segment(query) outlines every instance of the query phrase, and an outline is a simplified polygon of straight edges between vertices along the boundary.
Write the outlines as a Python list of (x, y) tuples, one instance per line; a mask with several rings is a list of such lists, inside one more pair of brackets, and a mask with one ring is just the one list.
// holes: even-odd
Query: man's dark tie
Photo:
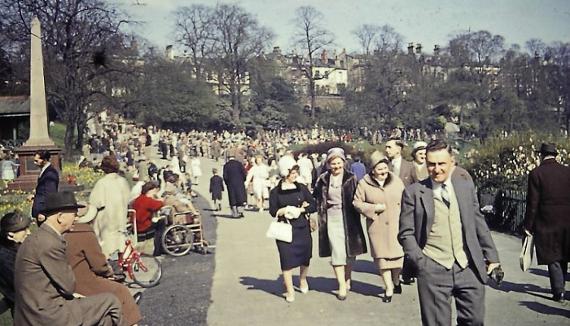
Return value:
[(441, 192), (441, 196), (442, 200), (447, 207), (449, 208), (450, 206), (450, 201), (449, 192), (448, 192), (446, 184), (443, 183), (442, 185)]

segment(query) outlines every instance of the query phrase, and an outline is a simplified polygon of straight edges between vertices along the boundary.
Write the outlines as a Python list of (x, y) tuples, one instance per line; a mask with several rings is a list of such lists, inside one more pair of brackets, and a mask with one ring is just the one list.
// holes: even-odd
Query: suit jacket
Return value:
[(538, 264), (548, 264), (557, 261), (570, 261), (570, 168), (560, 164), (553, 159), (549, 159), (542, 162), (540, 166), (532, 170), (529, 175), (526, 212), (524, 224), (526, 229), (534, 233)]
[[(460, 210), (463, 235), (464, 246), (470, 265), (474, 267), (483, 283), (487, 282), (486, 262), (499, 262), (499, 257), (488, 227), (480, 210), (474, 184), (468, 172), (459, 167), (455, 167), (451, 179)], [(435, 211), (431, 178), (424, 180), (407, 187), (402, 195), (402, 208), (400, 218), (399, 240), (403, 247), (406, 254), (419, 271), (425, 266), (425, 257), (422, 251), (433, 224)]]
[(45, 198), (48, 193), (58, 192), (59, 178), (59, 174), (57, 170), (50, 164), (45, 170), (39, 177), (35, 192), (33, 205), (32, 208), (32, 216), (36, 218), (43, 209), (45, 205)]
[[(399, 174), (398, 176), (402, 181), (406, 187), (418, 181), (418, 179), (416, 176), (415, 169), (412, 162), (408, 161), (403, 158), (401, 160), (401, 164)], [(389, 164), (390, 171), (393, 171), (393, 168), (392, 164)]]
[(15, 271), (16, 306), (14, 316), (15, 325), (79, 325), (81, 320), (76, 317), (81, 316), (81, 312), (76, 305), (73, 305), (73, 295), (75, 288), (75, 280), (73, 272), (67, 262), (66, 253), (66, 244), (63, 238), (45, 222), (37, 231), (30, 235), (20, 247), (16, 256)]

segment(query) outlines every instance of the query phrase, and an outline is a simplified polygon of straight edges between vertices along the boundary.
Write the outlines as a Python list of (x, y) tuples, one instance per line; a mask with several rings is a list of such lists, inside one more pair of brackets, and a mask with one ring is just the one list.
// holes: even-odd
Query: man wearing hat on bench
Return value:
[(19, 325), (119, 325), (121, 321), (121, 305), (117, 298), (111, 293), (107, 293), (81, 298), (74, 294), (75, 284), (74, 274), (67, 262), (66, 253), (66, 243), (62, 235), (71, 229), (77, 217), (77, 209), (85, 206), (77, 204), (74, 194), (70, 192), (49, 193), (46, 197), (45, 205), (40, 214), (45, 218), (39, 229), (27, 238), (20, 248), (16, 257), (15, 270), (15, 286), (16, 292), (15, 301), (14, 324)]

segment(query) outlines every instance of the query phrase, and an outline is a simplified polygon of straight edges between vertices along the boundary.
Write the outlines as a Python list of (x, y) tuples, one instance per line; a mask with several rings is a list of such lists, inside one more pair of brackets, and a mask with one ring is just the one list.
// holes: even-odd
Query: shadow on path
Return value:
[(549, 306), (538, 302), (530, 301), (521, 301), (519, 305), (524, 306), (531, 310), (541, 314), (550, 315), (557, 315), (565, 317), (570, 319), (570, 307), (566, 306), (565, 308), (561, 308)]
[[(259, 290), (282, 298), (284, 292), (283, 279), (281, 275), (276, 279), (260, 279), (249, 276), (243, 276), (239, 278), (241, 284), (247, 287), (248, 290)], [(307, 280), (310, 290), (313, 291), (331, 294), (336, 291), (338, 287), (336, 279), (323, 277), (312, 277), (308, 276)], [(366, 296), (370, 296), (377, 297), (384, 292), (381, 287), (353, 280), (352, 279), (351, 291)], [(298, 276), (294, 276), (293, 281), (295, 285), (299, 285), (299, 280)]]
[(532, 274), (540, 276), (549, 277), (549, 274), (547, 270), (540, 269), (536, 268), (532, 268), (528, 270), (531, 274)]
[(356, 260), (353, 266), (352, 270), (355, 272), (367, 273), (375, 275), (379, 275), (378, 268), (373, 261), (365, 260)]
[(491, 283), (490, 286), (495, 289), (506, 293), (513, 292), (521, 293), (525, 294), (529, 294), (533, 296), (545, 299), (550, 299), (549, 295), (544, 295), (550, 293), (549, 289), (542, 288), (533, 284), (528, 284), (530, 283), (525, 284), (517, 283), (507, 281), (503, 281), (499, 287)]

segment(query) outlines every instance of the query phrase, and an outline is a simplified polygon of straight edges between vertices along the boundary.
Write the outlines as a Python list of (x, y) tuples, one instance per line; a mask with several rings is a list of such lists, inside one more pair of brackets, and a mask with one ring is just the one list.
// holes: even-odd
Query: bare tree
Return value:
[(504, 52), (504, 37), (500, 35), (493, 35), (487, 31), (479, 31), (471, 34), (470, 37), (470, 48), (472, 55), (475, 59), (478, 64), (488, 63), (495, 62)]
[(175, 17), (175, 29), (176, 41), (190, 51), (194, 73), (199, 80), (203, 79), (204, 70), (208, 60), (212, 58), (216, 44), (215, 33), (215, 23), (214, 8), (202, 5), (193, 5), (189, 7), (186, 6), (177, 8), (174, 13)]
[(313, 74), (314, 58), (317, 51), (322, 50), (333, 43), (334, 37), (332, 33), (322, 27), (323, 19), (323, 14), (311, 6), (303, 6), (296, 9), (296, 16), (294, 22), (296, 27), (296, 31), (294, 35), (294, 44), (301, 47), (304, 51), (303, 56), (297, 63), (300, 69), (308, 80), (308, 91), (310, 98), (311, 117), (314, 119), (315, 115), (316, 100), (315, 77)]
[(455, 60), (457, 64), (461, 65), (478, 66), (495, 62), (504, 54), (505, 50), (504, 37), (500, 35), (494, 35), (487, 31), (482, 30), (475, 32), (466, 32), (457, 35), (449, 41), (448, 51)]
[(524, 43), (527, 50), (528, 50), (530, 55), (544, 57), (544, 55), (546, 51), (546, 45), (543, 41), (539, 39), (533, 38)]
[(383, 25), (377, 30), (376, 45), (376, 50), (381, 53), (386, 53), (395, 54), (402, 49), (403, 43), (403, 38), (392, 26), (388, 25)]
[(241, 7), (237, 5), (220, 4), (216, 6), (214, 14), (215, 35), (217, 48), (216, 55), (219, 61), (221, 70), (219, 76), (220, 82), (223, 82), (231, 98), (232, 110), (232, 118), (236, 124), (240, 124), (240, 117), (242, 106), (242, 96), (249, 90), (245, 83), (248, 78), (247, 65), (248, 60), (262, 53), (270, 43), (274, 36), (272, 32), (259, 24), (256, 18)]
[(33, 16), (37, 16), (42, 24), (46, 83), (48, 99), (66, 125), (65, 142), (66, 154), (69, 155), (74, 142), (75, 130), (79, 130), (76, 148), (80, 147), (88, 113), (92, 109), (96, 97), (109, 95), (105, 83), (106, 77), (123, 69), (112, 63), (111, 55), (120, 43), (122, 36), (120, 29), (121, 25), (127, 22), (124, 15), (116, 8), (101, 0), (60, 1), (10, 0), (0, 0), (0, 25), (5, 36), (11, 43), (14, 48), (27, 49), (29, 45), (29, 25)]
[(358, 39), (363, 51), (366, 56), (370, 55), (372, 47), (377, 38), (380, 28), (378, 25), (368, 24), (364, 24), (352, 32)]

